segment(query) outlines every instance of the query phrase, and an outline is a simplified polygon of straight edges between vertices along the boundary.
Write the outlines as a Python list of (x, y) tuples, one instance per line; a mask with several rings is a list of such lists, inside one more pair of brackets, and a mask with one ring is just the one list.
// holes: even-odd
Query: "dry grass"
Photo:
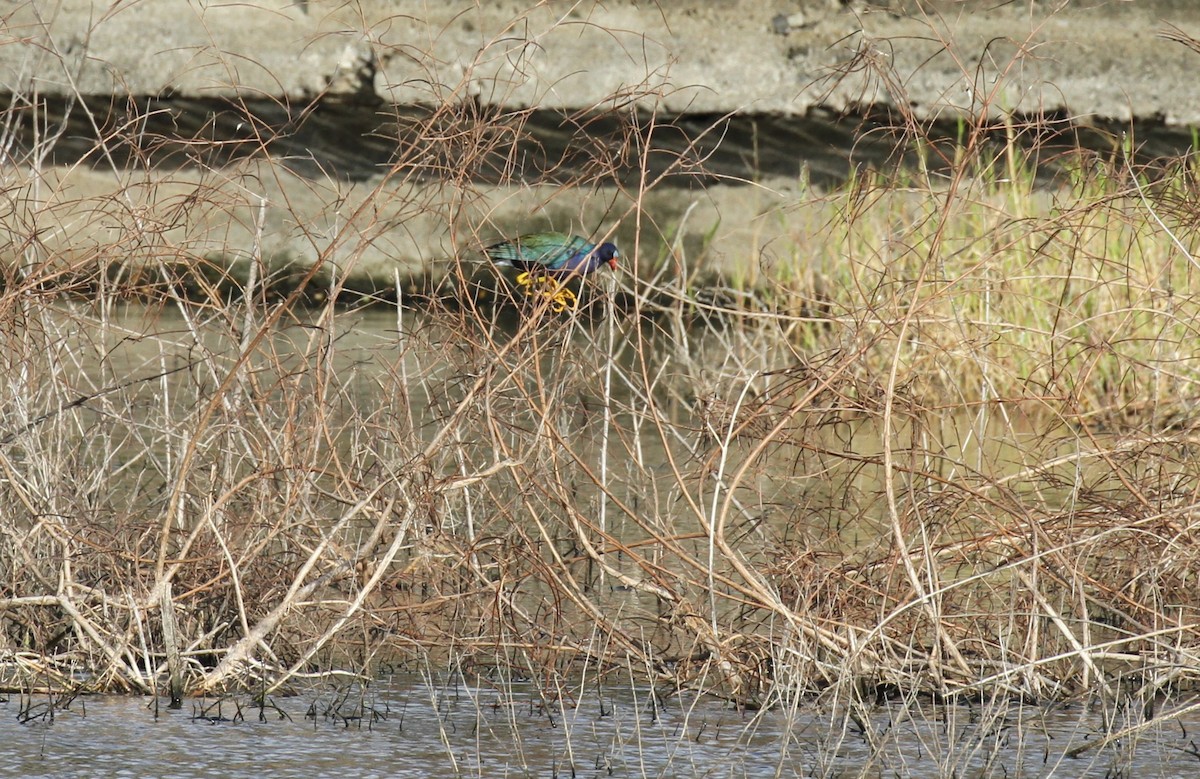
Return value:
[[(1013, 125), (997, 147), (981, 124), (943, 164), (889, 176), (863, 175), (823, 198), (824, 228), (744, 258), (741, 275), (698, 290), (693, 271), (706, 263), (672, 239), (674, 225), (648, 225), (639, 206), (659, 180), (616, 185), (617, 160), (639, 160), (637, 120), (624, 121), (558, 202), (607, 180), (619, 197), (597, 194), (575, 213), (580, 224), (597, 208), (659, 242), (626, 247), (631, 275), (587, 282), (583, 311), (557, 316), (524, 299), (500, 305), (468, 294), (359, 307), (340, 294), (363, 256), (406, 221), (442, 223), (455, 257), (494, 234), (483, 178), (505, 178), (506, 138), (519, 137), (529, 113), (479, 114), (450, 97), (424, 115), (396, 120), (408, 139), (383, 174), (311, 225), (293, 203), (299, 183), (262, 145), (254, 155), (169, 176), (135, 153), (106, 195), (80, 196), (72, 186), (88, 172), (48, 166), (54, 136), (24, 147), (4, 168), (6, 263), (0, 314), (4, 384), (0, 388), (0, 685), (153, 692), (166, 682), (163, 606), (174, 612), (188, 691), (284, 688), (313, 673), (371, 674), (380, 662), (414, 658), (444, 666), (517, 669), (554, 697), (580, 672), (621, 672), (755, 706), (787, 706), (812, 693), (852, 707), (895, 694), (990, 700), (1096, 696), (1109, 707), (1135, 706), (1194, 689), (1200, 661), (1197, 387), (1193, 164), (1139, 169), (1130, 154), (1077, 162), (1076, 175), (1057, 188), (1036, 188)], [(297, 269), (271, 250), (272, 224), (301, 224), (314, 255)], [(34, 125), (39, 105), (14, 98), (5, 128)], [(96, 141), (97, 155), (124, 142), (145, 149), (148, 139), (115, 130)], [(466, 290), (479, 272), (454, 263), (444, 290)], [(572, 117), (583, 145), (590, 119)]]

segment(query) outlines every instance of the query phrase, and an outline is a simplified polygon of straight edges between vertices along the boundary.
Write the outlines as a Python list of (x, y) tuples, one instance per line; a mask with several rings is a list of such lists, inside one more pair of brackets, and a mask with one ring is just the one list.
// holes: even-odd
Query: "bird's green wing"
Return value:
[(578, 253), (590, 251), (592, 247), (585, 239), (560, 233), (550, 232), (542, 232), (523, 235), (515, 239), (498, 243), (486, 248), (485, 253), (495, 262), (505, 262), (521, 267), (539, 265), (552, 269), (560, 268)]

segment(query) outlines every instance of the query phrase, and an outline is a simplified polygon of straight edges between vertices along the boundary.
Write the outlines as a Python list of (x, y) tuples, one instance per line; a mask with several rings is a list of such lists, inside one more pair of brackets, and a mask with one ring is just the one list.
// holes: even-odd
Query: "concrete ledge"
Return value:
[(471, 98), (484, 105), (573, 110), (641, 105), (670, 112), (803, 114), (818, 104), (836, 110), (868, 105), (909, 105), (924, 119), (962, 112), (1066, 113), (1075, 119), (1157, 117), (1169, 124), (1200, 124), (1200, 54), (1156, 36), (1169, 24), (1200, 37), (1200, 5), (1184, 2), (997, 3), (744, 0), (716, 3), (688, 0), (580, 2), (428, 2), (424, 0), (307, 1), (267, 0), (225, 4), (166, 0), (114, 4), (69, 0), (51, 4), (19, 1), (0, 23), (0, 90), (16, 93), (209, 97), (225, 95), (265, 98), (352, 94), (400, 104), (439, 104)]
[(154, 96), (168, 94), (203, 96), (234, 95), (289, 97), (319, 94), (370, 54), (365, 46), (354, 46), (351, 36), (321, 36), (317, 22), (302, 6), (285, 0), (252, 0), (246, 3), (198, 3), (185, 0), (121, 3), (63, 0), (57, 3), (21, 2), (0, 23), (0, 30), (8, 40), (0, 48), (1, 89), (16, 93)]
[[(924, 139), (953, 138), (957, 116), (1022, 112), (1069, 129), (1067, 140), (1111, 152), (1127, 122), (1148, 119), (1137, 131), (1142, 155), (1175, 154), (1191, 146), (1190, 124), (1200, 124), (1200, 53), (1158, 36), (1168, 23), (1200, 37), (1200, 8), (1190, 2), (1003, 4), (979, 14), (980, 3), (765, 1), (460, 2), (446, 5), (423, 0), (212, 3), (178, 0), (37, 3), (27, 0), (0, 20), (0, 85), (12, 106), (0, 131), (0, 172), (16, 206), (0, 223), (17, 247), (38, 247), (4, 261), (139, 262), (219, 256), (305, 265), (323, 257), (340, 272), (382, 280), (437, 273), (464, 247), (518, 231), (553, 228), (599, 236), (613, 229), (621, 244), (657, 254), (679, 233), (687, 256), (724, 271), (798, 255), (818, 217), (807, 187), (844, 179), (852, 165), (882, 163), (895, 153), (894, 139), (864, 118), (909, 109), (921, 121)], [(1030, 132), (1037, 150), (1054, 154), (1053, 140)], [(649, 116), (657, 123), (657, 135), (638, 124)], [(397, 164), (397, 155), (415, 149), (407, 164)], [(423, 131), (405, 134), (410, 117)]]

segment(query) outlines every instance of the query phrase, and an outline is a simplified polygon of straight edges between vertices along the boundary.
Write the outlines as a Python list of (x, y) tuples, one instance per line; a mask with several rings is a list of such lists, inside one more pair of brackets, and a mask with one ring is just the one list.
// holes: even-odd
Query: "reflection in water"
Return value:
[(388, 679), (366, 690), (316, 693), (271, 700), (278, 709), (261, 710), (227, 701), (204, 710), (214, 718), (200, 717), (201, 703), (188, 700), (183, 712), (158, 711), (144, 698), (101, 697), (78, 700), (52, 721), (18, 725), (15, 698), (0, 705), (0, 744), (4, 744), (2, 775), (25, 777), (168, 776), (371, 777), (512, 776), (545, 777), (1009, 777), (1185, 777), (1200, 771), (1200, 760), (1187, 737), (1200, 721), (1167, 725), (1142, 733), (1136, 741), (1074, 758), (1063, 757), (1073, 747), (1102, 737), (1100, 717), (1079, 708), (1049, 710), (1013, 705), (940, 707), (894, 703), (864, 709), (852, 717), (804, 704), (794, 711), (739, 712), (710, 698), (653, 698), (646, 690), (589, 692), (576, 701), (542, 699), (527, 684), (515, 683), (507, 693), (485, 686), (449, 685), (432, 688), (414, 677)]

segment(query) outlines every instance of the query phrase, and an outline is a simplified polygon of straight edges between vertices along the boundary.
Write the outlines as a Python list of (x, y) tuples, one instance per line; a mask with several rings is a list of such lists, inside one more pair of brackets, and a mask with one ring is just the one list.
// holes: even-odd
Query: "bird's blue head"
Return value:
[(619, 254), (618, 250), (614, 243), (606, 242), (599, 245), (593, 252), (592, 267), (597, 268), (602, 264), (607, 264), (613, 270), (617, 269)]

